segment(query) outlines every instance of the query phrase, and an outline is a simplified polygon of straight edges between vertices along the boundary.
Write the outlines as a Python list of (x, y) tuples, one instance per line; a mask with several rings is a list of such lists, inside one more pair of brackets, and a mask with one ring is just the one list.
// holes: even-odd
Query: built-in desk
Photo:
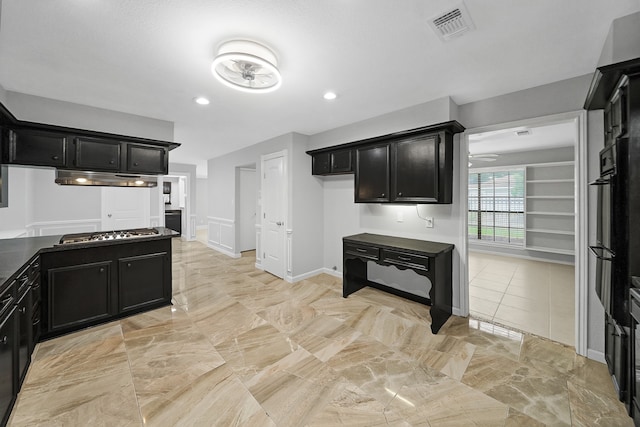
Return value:
[[(452, 307), (452, 251), (455, 245), (443, 243), (364, 233), (343, 238), (343, 298), (364, 287), (369, 286), (431, 306), (430, 313), (432, 320), (431, 328), (434, 334), (438, 332), (441, 327), (451, 315)], [(367, 275), (367, 261), (371, 261), (384, 266), (394, 266), (403, 270), (409, 269), (429, 279), (431, 283), (429, 294), (430, 298), (423, 297), (368, 280)]]

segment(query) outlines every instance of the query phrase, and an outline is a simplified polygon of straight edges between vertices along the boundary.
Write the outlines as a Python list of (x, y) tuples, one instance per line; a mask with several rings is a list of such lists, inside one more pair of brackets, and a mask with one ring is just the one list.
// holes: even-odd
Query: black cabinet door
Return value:
[(366, 202), (372, 202), (377, 203), (389, 201), (389, 167), (390, 169), (389, 144), (378, 146), (357, 148), (356, 157), (355, 198), (355, 202), (359, 203)]
[(62, 167), (66, 166), (66, 155), (67, 137), (63, 134), (33, 130), (19, 129), (10, 132), (8, 156), (7, 162), (11, 164)]
[(73, 166), (79, 169), (106, 171), (116, 171), (120, 170), (121, 143), (118, 141), (111, 141), (94, 138), (82, 137), (77, 137), (73, 139), (74, 153)]
[(398, 141), (392, 145), (392, 193), (391, 200), (395, 202), (432, 203), (438, 201), (439, 150), (438, 135), (427, 136)]
[(127, 146), (127, 171), (137, 173), (162, 174), (168, 174), (168, 150), (163, 147), (150, 146), (130, 143)]
[(48, 330), (53, 331), (68, 328), (103, 319), (115, 314), (111, 301), (112, 288), (111, 290), (111, 261), (108, 261), (48, 269)]
[(15, 343), (17, 331), (16, 328), (16, 312), (14, 307), (9, 313), (0, 320), (0, 413), (1, 419), (0, 425), (5, 425), (7, 421), (17, 393), (17, 372), (15, 362)]
[(330, 152), (324, 152), (322, 153), (314, 154), (312, 157), (312, 175), (326, 175), (331, 172), (330, 157)]
[(32, 333), (31, 314), (31, 295), (29, 290), (19, 299), (17, 307), (18, 329), (17, 339), (18, 343), (17, 363), (18, 367), (18, 384), (21, 385), (26, 374), (30, 361)]
[(343, 150), (341, 151), (331, 152), (331, 173), (337, 174), (344, 173), (349, 173), (353, 172), (353, 159), (352, 150)]
[(181, 217), (182, 219), (181, 210), (176, 212), (165, 212), (165, 227), (173, 230), (181, 234)]
[(171, 286), (168, 266), (169, 258), (167, 253), (158, 253), (122, 258), (118, 260), (119, 276), (119, 311), (123, 312), (136, 310), (149, 305), (156, 305), (161, 302), (171, 300)]

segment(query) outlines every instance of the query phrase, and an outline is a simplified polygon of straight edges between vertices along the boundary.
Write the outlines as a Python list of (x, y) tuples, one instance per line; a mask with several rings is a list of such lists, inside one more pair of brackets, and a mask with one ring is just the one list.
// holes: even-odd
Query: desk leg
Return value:
[(432, 285), (430, 293), (431, 303), (430, 313), (432, 320), (431, 328), (433, 333), (436, 334), (452, 314), (452, 253), (448, 252), (438, 256), (433, 260), (436, 264), (434, 270), (436, 274), (431, 276)]
[(352, 259), (344, 258), (343, 271), (343, 297), (345, 298), (349, 295), (367, 286), (367, 264), (359, 259)]

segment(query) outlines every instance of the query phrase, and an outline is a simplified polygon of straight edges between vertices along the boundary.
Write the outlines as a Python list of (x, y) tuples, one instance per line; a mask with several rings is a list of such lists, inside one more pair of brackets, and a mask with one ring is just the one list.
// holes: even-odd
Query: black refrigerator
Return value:
[[(619, 397), (625, 404), (630, 413), (634, 414), (634, 396), (636, 392), (635, 351), (634, 325), (630, 313), (630, 290), (634, 285), (631, 276), (640, 276), (640, 58), (598, 68), (595, 73), (585, 105), (586, 110), (604, 110), (604, 145), (599, 154), (600, 175), (592, 184), (593, 190), (589, 196), (597, 196), (597, 242), (591, 242), (590, 249), (596, 259), (596, 292), (605, 309), (605, 356), (611, 376)], [(637, 407), (635, 412), (640, 413)]]

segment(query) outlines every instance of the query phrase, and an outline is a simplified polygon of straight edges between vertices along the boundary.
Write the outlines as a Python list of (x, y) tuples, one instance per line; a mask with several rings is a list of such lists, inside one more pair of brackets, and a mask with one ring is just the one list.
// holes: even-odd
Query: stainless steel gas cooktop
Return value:
[(89, 233), (82, 233), (63, 235), (58, 244), (64, 244), (83, 243), (97, 241), (107, 241), (145, 237), (159, 234), (158, 230), (154, 228), (137, 228), (139, 229), (134, 229), (114, 231), (104, 231)]

